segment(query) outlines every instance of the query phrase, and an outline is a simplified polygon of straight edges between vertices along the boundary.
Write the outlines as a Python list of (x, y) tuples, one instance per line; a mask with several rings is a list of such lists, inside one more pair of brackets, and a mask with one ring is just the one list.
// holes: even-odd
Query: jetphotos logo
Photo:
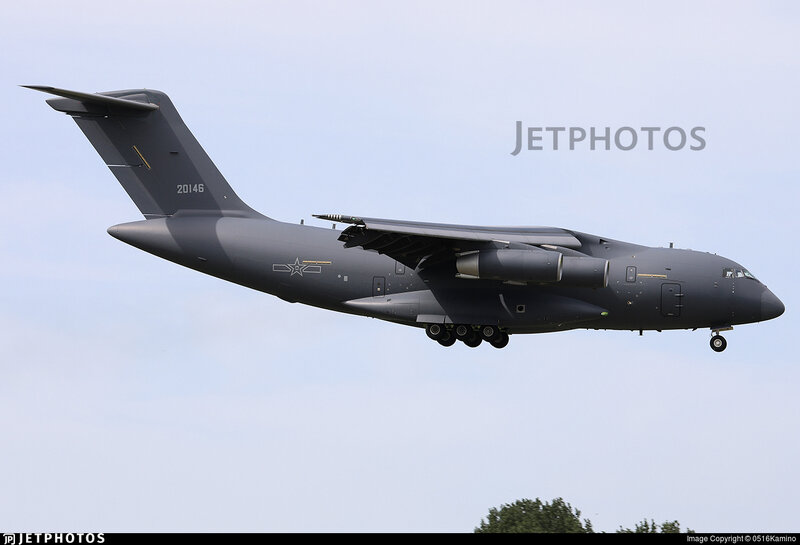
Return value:
[(63, 544), (76, 545), (101, 545), (106, 542), (104, 533), (3, 533), (3, 545), (59, 545)]
[(516, 156), (522, 151), (601, 150), (609, 151), (613, 150), (630, 151), (635, 149), (680, 151), (685, 150), (700, 151), (706, 148), (705, 127), (696, 126), (689, 128), (674, 126), (666, 127), (648, 126), (635, 128), (630, 126), (623, 126), (618, 128), (606, 127), (578, 127), (554, 126), (524, 127), (522, 121), (515, 121), (515, 145), (511, 155)]

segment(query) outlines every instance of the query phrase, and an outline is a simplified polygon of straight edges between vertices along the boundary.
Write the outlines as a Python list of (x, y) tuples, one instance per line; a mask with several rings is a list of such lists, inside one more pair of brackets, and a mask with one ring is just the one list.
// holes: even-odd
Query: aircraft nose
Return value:
[(785, 306), (769, 289), (765, 289), (761, 297), (761, 314), (762, 320), (767, 320), (775, 318), (783, 314), (785, 310)]

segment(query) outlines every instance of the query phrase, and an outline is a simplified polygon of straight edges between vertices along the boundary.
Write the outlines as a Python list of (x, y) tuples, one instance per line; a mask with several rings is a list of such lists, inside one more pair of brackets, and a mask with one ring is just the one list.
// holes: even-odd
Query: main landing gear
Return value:
[(503, 348), (509, 343), (509, 335), (494, 325), (477, 326), (462, 324), (448, 327), (442, 324), (428, 324), (426, 327), (426, 332), (429, 338), (436, 341), (443, 346), (452, 346), (458, 339), (466, 345), (472, 348), (479, 346), (484, 340), (496, 348)]
[(712, 349), (716, 352), (721, 352), (725, 350), (727, 346), (727, 342), (725, 338), (720, 335), (720, 331), (728, 331), (733, 329), (731, 326), (726, 328), (718, 329), (712, 329), (712, 336), (710, 341), (710, 345)]

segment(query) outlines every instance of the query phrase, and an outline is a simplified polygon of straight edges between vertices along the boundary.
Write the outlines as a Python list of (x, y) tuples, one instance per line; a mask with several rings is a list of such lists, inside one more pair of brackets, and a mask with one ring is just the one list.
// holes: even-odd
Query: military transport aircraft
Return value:
[(315, 217), (349, 225), (344, 231), (280, 222), (254, 211), (237, 196), (188, 129), (165, 93), (147, 89), (86, 93), (41, 86), (25, 86), (60, 97), (46, 100), (51, 107), (73, 118), (146, 219), (108, 228), (110, 236), (175, 263), (291, 301), (423, 328), (430, 338), (447, 347), (459, 340), (473, 348), (486, 341), (498, 349), (507, 345), (511, 334), (550, 332), (574, 329), (657, 330), (711, 328), (711, 348), (720, 353), (728, 342), (719, 334), (735, 325), (769, 320), (783, 314), (783, 303), (744, 267), (718, 255), (687, 250), (648, 247), (566, 229), (546, 227), (487, 227), (401, 221), (325, 213)]

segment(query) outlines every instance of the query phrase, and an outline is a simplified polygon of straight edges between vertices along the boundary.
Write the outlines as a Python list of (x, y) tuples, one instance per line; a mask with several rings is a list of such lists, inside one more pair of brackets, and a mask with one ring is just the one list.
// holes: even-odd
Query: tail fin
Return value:
[(92, 94), (40, 86), (24, 86), (61, 97), (47, 100), (48, 104), (57, 111), (65, 112), (73, 118), (142, 213), (147, 218), (165, 217), (181, 212), (243, 216), (261, 216), (242, 201), (235, 193), (184, 123), (167, 95), (159, 91), (141, 89)]

